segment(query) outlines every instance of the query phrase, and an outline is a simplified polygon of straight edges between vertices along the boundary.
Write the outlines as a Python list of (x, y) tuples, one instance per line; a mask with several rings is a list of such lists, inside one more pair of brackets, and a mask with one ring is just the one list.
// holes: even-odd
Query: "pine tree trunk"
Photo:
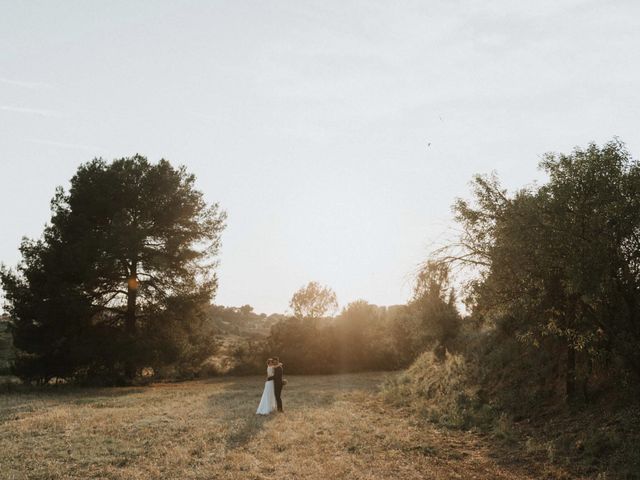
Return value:
[(137, 281), (134, 275), (128, 282), (127, 297), (127, 308), (125, 316), (125, 330), (127, 334), (131, 336), (135, 335), (136, 331), (136, 311), (137, 289)]
[(132, 358), (133, 350), (133, 346), (135, 342), (135, 335), (137, 330), (136, 321), (136, 304), (138, 291), (137, 272), (137, 267), (135, 263), (131, 266), (131, 273), (128, 280), (127, 291), (127, 308), (125, 316), (125, 331), (129, 345), (128, 351), (126, 352), (127, 358), (125, 362), (125, 375), (128, 380), (135, 378), (136, 372), (136, 368), (135, 363)]

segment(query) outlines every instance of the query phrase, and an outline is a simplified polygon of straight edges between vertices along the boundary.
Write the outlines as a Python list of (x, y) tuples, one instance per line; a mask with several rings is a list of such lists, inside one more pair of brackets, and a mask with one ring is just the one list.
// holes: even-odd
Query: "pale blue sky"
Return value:
[(540, 177), (536, 163), (545, 151), (565, 151), (593, 140), (603, 142), (618, 134), (636, 157), (640, 148), (640, 51), (640, 2), (557, 1), (316, 1), (57, 1), (0, 1), (0, 262), (15, 265), (21, 236), (38, 236), (49, 216), (49, 201), (57, 184), (65, 186), (79, 164), (99, 155), (108, 159), (140, 153), (155, 161), (162, 157), (187, 166), (210, 201), (218, 201), (229, 213), (228, 230), (224, 233), (217, 304), (238, 305), (249, 303), (264, 312), (284, 311), (294, 290), (311, 279), (334, 287), (341, 306), (360, 297), (380, 305), (407, 301), (411, 274), (433, 244), (446, 238), (454, 196), (466, 196), (472, 174), (496, 170), (508, 187), (515, 188)]

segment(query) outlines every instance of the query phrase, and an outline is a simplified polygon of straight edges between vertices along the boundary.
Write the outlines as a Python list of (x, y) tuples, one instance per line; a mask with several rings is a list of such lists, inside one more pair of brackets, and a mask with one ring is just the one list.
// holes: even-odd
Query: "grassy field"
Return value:
[(430, 424), (418, 423), (411, 417), (382, 403), (377, 394), (380, 383), (390, 374), (374, 373), (324, 376), (291, 376), (283, 394), (285, 413), (258, 418), (254, 413), (261, 394), (263, 378), (227, 378), (143, 387), (81, 390), (63, 388), (45, 391), (11, 392), (0, 394), (0, 475), (2, 479), (301, 479), (400, 479), (447, 478), (476, 479), (540, 478), (546, 475), (537, 466), (490, 444), (487, 438), (471, 433), (437, 428)]

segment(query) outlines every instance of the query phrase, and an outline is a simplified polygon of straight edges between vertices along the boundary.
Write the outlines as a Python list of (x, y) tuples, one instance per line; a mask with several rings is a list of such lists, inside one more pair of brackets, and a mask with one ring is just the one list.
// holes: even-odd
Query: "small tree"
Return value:
[(460, 329), (461, 319), (455, 304), (455, 292), (450, 282), (448, 266), (443, 262), (428, 261), (418, 273), (412, 299), (409, 306), (416, 316), (419, 323), (419, 330), (416, 334), (423, 345), (430, 345), (451, 348), (452, 342), (457, 336)]
[(290, 308), (293, 310), (294, 316), (302, 320), (307, 320), (314, 321), (333, 313), (337, 310), (338, 306), (336, 295), (334, 291), (326, 286), (321, 286), (318, 282), (312, 281), (294, 293), (290, 302)]

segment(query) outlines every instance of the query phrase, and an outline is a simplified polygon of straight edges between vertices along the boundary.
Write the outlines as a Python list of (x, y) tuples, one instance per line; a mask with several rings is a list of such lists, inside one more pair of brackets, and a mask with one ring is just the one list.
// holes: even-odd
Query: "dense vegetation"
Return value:
[(502, 350), (514, 341), (529, 353), (526, 357), (518, 356), (512, 361), (529, 361), (538, 366), (535, 372), (551, 371), (540, 379), (540, 390), (552, 389), (557, 385), (551, 379), (561, 380), (561, 388), (551, 392), (563, 395), (569, 401), (588, 400), (602, 390), (614, 386), (622, 388), (625, 382), (640, 377), (640, 197), (640, 166), (618, 141), (599, 148), (595, 144), (567, 155), (547, 155), (540, 165), (549, 176), (548, 182), (538, 187), (525, 188), (510, 196), (501, 188), (496, 178), (477, 177), (474, 182), (475, 203), (459, 200), (455, 206), (456, 217), (463, 230), (459, 243), (440, 251), (440, 260), (446, 264), (474, 267), (477, 275), (468, 285), (467, 304), (471, 311), (470, 318), (485, 335), (484, 339)]
[(232, 373), (261, 373), (265, 370), (264, 359), (275, 355), (283, 359), (288, 373), (337, 373), (382, 370), (394, 370), (407, 366), (425, 349), (430, 348), (443, 352), (455, 337), (460, 326), (460, 316), (455, 307), (455, 297), (449, 281), (447, 269), (433, 264), (420, 274), (412, 299), (408, 304), (383, 307), (370, 304), (362, 299), (350, 303), (334, 316), (326, 315), (336, 307), (335, 293), (328, 287), (311, 282), (293, 294), (291, 304), (293, 315), (264, 317), (261, 323), (270, 322), (269, 334), (262, 338), (254, 336), (236, 341), (233, 349), (227, 349), (226, 354), (234, 356)]
[(549, 177), (543, 185), (526, 187), (512, 194), (503, 189), (495, 176), (475, 178), (473, 185), (474, 201), (458, 200), (453, 208), (462, 233), (457, 241), (435, 252), (434, 261), (459, 273), (464, 282), (465, 301), (468, 313), (449, 353), (440, 357), (433, 352), (425, 352), (408, 371), (387, 385), (387, 399), (414, 409), (416, 413), (449, 426), (483, 429), (498, 438), (521, 443), (528, 452), (544, 452), (548, 460), (583, 466), (583, 473), (613, 475), (617, 478), (636, 478), (640, 471), (640, 457), (637, 450), (639, 418), (637, 401), (640, 384), (640, 166), (618, 140), (599, 147), (593, 144), (566, 155), (547, 155), (540, 165)]

